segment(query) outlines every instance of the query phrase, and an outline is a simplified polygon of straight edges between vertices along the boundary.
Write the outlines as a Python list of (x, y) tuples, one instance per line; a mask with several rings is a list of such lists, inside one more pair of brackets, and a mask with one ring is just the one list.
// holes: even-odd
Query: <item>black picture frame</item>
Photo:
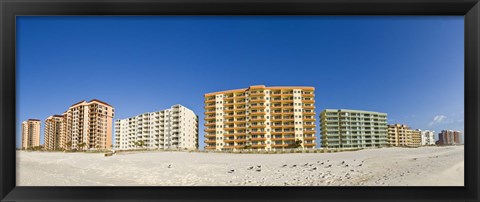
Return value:
[[(480, 74), (479, 70), (480, 46), (480, 5), (477, 0), (272, 0), (96, 0), (0, 0), (1, 30), (1, 38), (0, 127), (0, 201), (206, 201), (367, 201), (479, 201), (479, 137)], [(15, 17), (24, 15), (461, 15), (465, 18), (465, 187), (459, 187), (16, 187), (15, 144), (16, 101), (15, 90), (16, 81), (15, 66)]]

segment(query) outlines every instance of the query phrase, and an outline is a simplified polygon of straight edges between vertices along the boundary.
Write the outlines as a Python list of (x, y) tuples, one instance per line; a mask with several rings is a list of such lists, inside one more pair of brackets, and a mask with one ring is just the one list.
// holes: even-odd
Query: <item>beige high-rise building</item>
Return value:
[(389, 146), (407, 146), (414, 147), (421, 146), (421, 132), (417, 130), (413, 130), (409, 127), (407, 125), (401, 124), (390, 124), (392, 125), (388, 125), (388, 138)]
[(259, 151), (281, 150), (293, 148), (312, 149), (316, 146), (315, 140), (316, 126), (314, 90), (314, 87), (294, 86), (267, 87), (263, 85), (258, 85), (247, 88), (210, 93), (205, 94), (205, 150), (227, 150), (234, 151), (244, 149)]
[(49, 117), (45, 120), (44, 137), (44, 148), (48, 150), (53, 150), (60, 149), (65, 147), (64, 142), (61, 140), (63, 139), (65, 135), (64, 130), (64, 117), (61, 115), (54, 115)]
[(77, 149), (81, 150), (96, 149), (112, 149), (112, 128), (114, 113), (114, 108), (109, 104), (99, 100), (94, 99), (88, 102), (82, 101), (77, 103), (69, 107), (69, 109), (63, 114), (65, 123), (65, 136), (61, 138), (62, 145), (65, 145), (65, 149)]
[(29, 119), (26, 121), (22, 122), (22, 149), (25, 149), (37, 146), (40, 146), (40, 133), (41, 121), (37, 119)]
[(413, 147), (417, 147), (421, 146), (421, 132), (417, 130), (408, 130), (407, 139), (408, 140), (407, 145)]

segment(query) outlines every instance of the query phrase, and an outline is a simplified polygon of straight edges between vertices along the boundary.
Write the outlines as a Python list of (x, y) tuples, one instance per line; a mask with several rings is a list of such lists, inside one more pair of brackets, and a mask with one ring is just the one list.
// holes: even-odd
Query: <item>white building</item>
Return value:
[(181, 105), (174, 105), (169, 109), (137, 115), (137, 116), (115, 121), (115, 149), (120, 150), (149, 149), (198, 149), (198, 116), (191, 110)]
[(427, 145), (435, 145), (434, 134), (435, 136), (435, 131), (431, 131), (427, 130), (423, 131), (418, 129), (419, 130), (416, 130), (421, 132), (421, 144), (422, 146)]

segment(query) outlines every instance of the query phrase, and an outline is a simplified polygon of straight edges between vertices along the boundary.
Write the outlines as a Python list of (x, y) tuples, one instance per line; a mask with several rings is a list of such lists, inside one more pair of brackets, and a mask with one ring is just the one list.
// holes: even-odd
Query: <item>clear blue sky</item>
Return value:
[[(116, 110), (115, 119), (121, 119), (147, 112), (161, 110), (180, 103), (199, 114), (200, 145), (203, 150), (203, 93), (240, 88), (261, 84), (269, 86), (282, 85), (302, 85), (315, 87), (317, 113), (326, 108), (336, 108), (370, 110), (388, 113), (388, 123), (404, 123), (414, 128), (435, 130), (448, 129), (463, 130), (464, 94), (464, 29), (462, 16), (410, 17), (301, 16), (199, 17), (190, 16), (126, 17), (17, 17), (17, 147), (21, 143), (21, 122), (29, 118), (45, 119), (50, 115), (62, 113), (72, 104), (82, 100), (99, 99), (113, 105)], [(42, 144), (43, 140), (43, 125), (42, 121)]]

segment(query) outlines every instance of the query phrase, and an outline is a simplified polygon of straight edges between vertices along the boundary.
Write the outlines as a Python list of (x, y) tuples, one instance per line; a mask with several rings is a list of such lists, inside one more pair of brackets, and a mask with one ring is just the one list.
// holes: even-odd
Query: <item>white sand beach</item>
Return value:
[(311, 186), (460, 186), (464, 186), (464, 146), (450, 146), (444, 147), (397, 148), (368, 149), (357, 151), (333, 153), (260, 154), (236, 154), (188, 152), (164, 152), (160, 151), (144, 152), (126, 152), (107, 157), (99, 153), (28, 152), (24, 151), (17, 151), (17, 186), (166, 186), (170, 185), (203, 186)]

